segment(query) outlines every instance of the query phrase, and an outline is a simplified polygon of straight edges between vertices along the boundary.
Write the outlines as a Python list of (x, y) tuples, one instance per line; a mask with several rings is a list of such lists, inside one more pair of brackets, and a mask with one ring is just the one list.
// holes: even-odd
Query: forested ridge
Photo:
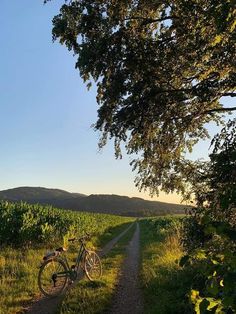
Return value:
[(87, 196), (79, 193), (69, 193), (69, 192), (57, 189), (49, 189), (37, 187), (21, 187), (19, 188), (11, 189), (3, 191), (0, 191), (0, 199), (12, 201), (25, 201), (31, 203), (47, 204), (66, 209), (82, 211), (112, 214), (116, 215), (140, 217), (145, 216), (151, 216), (173, 214), (185, 214), (185, 211), (188, 206), (175, 204), (171, 204), (157, 201), (150, 201), (139, 198), (131, 198), (126, 196), (112, 195), (97, 195), (95, 194)]

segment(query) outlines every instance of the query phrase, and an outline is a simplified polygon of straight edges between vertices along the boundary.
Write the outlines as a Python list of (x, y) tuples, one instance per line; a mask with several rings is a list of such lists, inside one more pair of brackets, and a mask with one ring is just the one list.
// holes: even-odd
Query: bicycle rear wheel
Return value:
[(50, 259), (45, 262), (41, 267), (38, 276), (38, 283), (40, 291), (46, 296), (53, 297), (61, 294), (65, 288), (68, 280), (68, 272), (67, 268), (65, 264), (62, 260), (58, 259)]
[(96, 253), (92, 251), (88, 251), (85, 256), (84, 263), (84, 268), (86, 275), (90, 281), (94, 281), (99, 279), (101, 277), (102, 273), (102, 267), (101, 262), (99, 257)]

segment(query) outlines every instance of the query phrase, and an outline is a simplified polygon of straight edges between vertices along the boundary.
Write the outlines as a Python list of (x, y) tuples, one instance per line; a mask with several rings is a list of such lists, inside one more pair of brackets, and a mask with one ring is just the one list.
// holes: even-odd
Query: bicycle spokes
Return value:
[(41, 291), (46, 295), (47, 295), (51, 296), (60, 294), (63, 290), (65, 286), (68, 279), (68, 272), (65, 265), (62, 261), (56, 260), (50, 260), (44, 264), (41, 269), (39, 275), (39, 286)]
[(88, 252), (85, 257), (85, 261), (84, 265), (86, 274), (87, 276), (91, 281), (99, 279), (101, 275), (102, 271), (100, 259), (98, 255), (94, 252)]

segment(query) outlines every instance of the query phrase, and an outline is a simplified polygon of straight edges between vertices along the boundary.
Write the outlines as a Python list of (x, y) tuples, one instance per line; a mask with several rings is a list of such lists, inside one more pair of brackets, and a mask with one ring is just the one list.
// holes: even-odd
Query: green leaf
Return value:
[(204, 250), (200, 250), (196, 252), (196, 258), (199, 259), (206, 259), (207, 257), (206, 251)]
[(196, 303), (196, 302), (199, 298), (199, 291), (197, 290), (191, 290), (191, 293), (190, 298), (192, 303)]

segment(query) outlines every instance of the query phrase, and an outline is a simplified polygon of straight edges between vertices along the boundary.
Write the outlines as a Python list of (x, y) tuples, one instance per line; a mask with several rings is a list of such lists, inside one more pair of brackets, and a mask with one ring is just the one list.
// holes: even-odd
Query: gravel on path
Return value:
[[(64, 297), (64, 293), (60, 296), (55, 297), (51, 298), (48, 298), (44, 296), (41, 296), (34, 300), (33, 302), (28, 308), (24, 309), (24, 313), (27, 314), (51, 314), (55, 313), (58, 307), (58, 306), (62, 301)], [(99, 256), (102, 257), (106, 255), (113, 247), (126, 232), (130, 229), (133, 224), (132, 222), (126, 229), (117, 236), (107, 243), (100, 252), (98, 252)], [(79, 275), (80, 280), (83, 276)], [(71, 286), (73, 287), (75, 283)]]
[(139, 261), (140, 257), (139, 246), (139, 241), (140, 233), (139, 224), (137, 223), (135, 232), (132, 239), (127, 247), (127, 255), (122, 266), (120, 277), (114, 297), (112, 306), (109, 314), (143, 314), (143, 300), (141, 290), (139, 286)]

